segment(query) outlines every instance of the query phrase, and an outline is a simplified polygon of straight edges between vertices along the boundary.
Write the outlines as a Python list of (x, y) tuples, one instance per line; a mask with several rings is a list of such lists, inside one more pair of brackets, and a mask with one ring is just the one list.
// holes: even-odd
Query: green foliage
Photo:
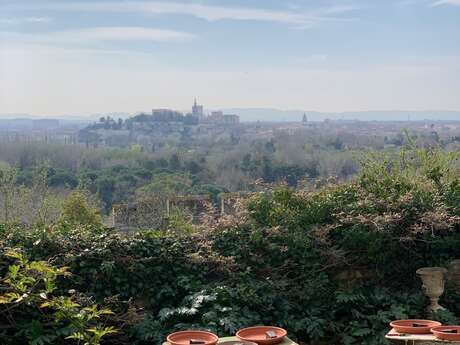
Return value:
[(455, 315), (454, 313), (449, 310), (442, 310), (442, 309), (431, 315), (431, 319), (438, 321), (445, 325), (454, 325), (458, 324), (458, 319)]
[(73, 302), (71, 298), (61, 297), (45, 302), (40, 305), (41, 308), (51, 308), (55, 310), (54, 317), (56, 322), (66, 321), (70, 324), (66, 327), (73, 332), (64, 339), (72, 339), (84, 345), (99, 345), (103, 337), (109, 334), (117, 333), (117, 330), (113, 327), (107, 327), (97, 323), (104, 315), (110, 315), (114, 313), (108, 309), (99, 309), (97, 305), (93, 305), (88, 307), (82, 307), (77, 303)]
[(159, 197), (164, 198), (176, 196), (183, 196), (189, 194), (193, 194), (193, 181), (191, 176), (183, 174), (170, 174), (165, 173), (161, 174), (157, 174), (153, 176), (151, 182), (142, 187), (136, 191), (137, 199), (144, 199), (154, 197)]
[(67, 224), (71, 226), (80, 225), (85, 225), (92, 226), (96, 228), (101, 228), (101, 219), (95, 208), (90, 205), (86, 196), (85, 193), (79, 190), (75, 190), (68, 195), (63, 206), (63, 210), (60, 219), (60, 223)]
[(17, 168), (6, 166), (0, 169), (0, 209), (1, 207), (0, 221), (7, 223), (19, 223), (23, 222), (40, 226), (54, 222), (58, 217), (61, 207), (60, 207), (62, 199), (60, 195), (54, 193), (49, 189), (48, 182), (49, 173), (50, 169), (47, 163), (40, 163), (34, 170), (28, 185), (20, 184), (19, 172)]
[(99, 178), (97, 184), (97, 191), (98, 195), (105, 206), (107, 212), (109, 209), (113, 202), (115, 190), (116, 180), (112, 177), (108, 177), (102, 176), (104, 177)]
[(198, 228), (192, 224), (192, 220), (193, 216), (187, 212), (187, 210), (183, 208), (175, 207), (170, 213), (166, 220), (166, 232), (173, 233), (177, 235), (182, 235), (186, 234), (190, 235), (198, 230)]
[[(142, 144), (133, 141), (137, 136), (116, 135), (121, 126), (137, 131), (131, 127), (133, 123), (150, 126), (141, 118), (120, 122), (111, 119), (95, 124), (96, 128), (110, 131), (107, 136), (91, 130), (92, 125), (79, 132), (80, 141), (86, 145), (60, 145), (40, 142), (28, 143), (2, 143), (0, 150), (0, 159), (18, 170), (16, 185), (30, 187), (33, 183), (36, 167), (44, 161), (48, 162), (47, 182), (53, 193), (60, 194), (63, 189), (70, 190), (83, 188), (98, 196), (107, 215), (114, 204), (132, 202), (136, 191), (153, 184), (152, 178), (156, 175), (189, 176), (193, 181), (193, 189), (187, 188), (185, 192), (211, 195), (216, 201), (216, 189), (228, 191), (257, 190), (253, 183), (261, 178), (268, 183), (287, 182), (290, 187), (299, 187), (302, 181), (319, 177), (338, 176), (341, 180), (355, 176), (359, 168), (353, 157), (354, 153), (342, 149), (362, 150), (364, 142), (366, 149), (380, 149), (379, 139), (369, 140), (368, 135), (319, 133), (312, 129), (305, 129), (287, 136), (283, 131), (274, 131), (272, 138), (252, 137), (252, 129), (245, 135), (226, 133), (213, 137), (206, 133), (187, 133), (157, 138), (152, 142), (142, 140)], [(103, 139), (107, 147), (98, 147)], [(148, 136), (154, 133), (144, 133)], [(309, 180), (312, 186), (314, 181)]]
[(366, 345), (385, 344), (384, 335), (388, 330), (388, 324), (393, 320), (399, 319), (416, 318), (424, 314), (423, 306), (424, 304), (424, 298), (421, 292), (398, 292), (380, 288), (364, 288), (353, 292), (345, 291), (338, 291), (335, 295), (334, 321), (333, 325), (335, 333), (340, 343), (347, 344), (355, 344), (357, 343)]
[(2, 218), (5, 222), (9, 222), (11, 219), (11, 210), (14, 206), (13, 205), (14, 200), (16, 191), (16, 187), (17, 169), (11, 167), (3, 164), (0, 168), (0, 189), (2, 205)]
[(112, 327), (107, 327), (100, 323), (101, 317), (113, 313), (108, 309), (101, 309), (96, 305), (82, 306), (76, 302), (74, 296), (61, 296), (56, 294), (58, 289), (58, 277), (69, 275), (67, 267), (58, 268), (44, 261), (29, 261), (19, 251), (9, 250), (4, 254), (6, 258), (14, 260), (13, 264), (9, 265), (5, 277), (1, 279), (0, 288), (0, 310), (3, 329), (2, 339), (9, 344), (22, 344), (25, 336), (31, 345), (60, 344), (65, 343), (65, 339), (75, 339), (78, 344), (89, 345), (99, 345), (104, 336), (112, 333), (116, 333), (116, 329)]
[[(23, 296), (21, 289), (38, 288), (26, 298), (45, 309), (45, 318), (31, 311), (26, 302), (13, 309), (22, 333), (28, 339), (39, 339), (44, 344), (71, 336), (68, 341), (92, 344), (104, 339), (107, 344), (132, 343), (138, 345), (160, 343), (172, 331), (188, 328), (208, 329), (222, 335), (232, 335), (238, 328), (259, 324), (272, 324), (285, 327), (292, 338), (307, 343), (359, 344), (375, 345), (384, 343), (383, 335), (392, 319), (434, 317), (447, 322), (455, 322), (459, 312), (460, 298), (450, 285), (441, 303), (450, 310), (434, 316), (426, 315), (426, 305), (415, 270), (423, 266), (445, 265), (457, 256), (460, 243), (459, 188), (460, 182), (455, 154), (429, 149), (413, 148), (396, 156), (366, 158), (358, 179), (342, 184), (329, 184), (319, 191), (297, 192), (285, 186), (251, 197), (242, 212), (215, 223), (214, 227), (197, 231), (186, 220), (186, 214), (171, 214), (168, 231), (148, 231), (131, 234), (123, 234), (89, 226), (94, 219), (85, 212), (78, 212), (86, 202), (78, 196), (67, 208), (70, 215), (67, 221), (53, 226), (28, 228), (18, 225), (5, 225), (0, 232), (0, 248), (21, 247), (25, 253), (45, 267), (41, 276), (54, 283), (47, 288), (43, 278), (38, 285), (32, 282), (21, 261), (12, 263), (9, 257), (0, 257), (0, 271), (18, 287), (1, 295), (10, 306)], [(152, 191), (163, 194), (194, 186), (194, 179), (185, 173), (172, 180), (167, 176), (152, 176)], [(41, 262), (50, 258), (55, 265), (67, 267), (72, 276), (68, 278), (54, 272), (54, 266)], [(108, 302), (114, 314), (93, 305)], [(60, 320), (52, 332), (46, 321), (50, 318)], [(79, 290), (82, 296), (68, 293), (69, 289)], [(75, 309), (84, 312), (78, 317), (71, 311)], [(42, 302), (41, 291), (47, 294), (47, 300)], [(110, 337), (111, 327), (120, 330)], [(251, 159), (244, 164), (251, 170)], [(112, 171), (123, 172), (123, 166)]]

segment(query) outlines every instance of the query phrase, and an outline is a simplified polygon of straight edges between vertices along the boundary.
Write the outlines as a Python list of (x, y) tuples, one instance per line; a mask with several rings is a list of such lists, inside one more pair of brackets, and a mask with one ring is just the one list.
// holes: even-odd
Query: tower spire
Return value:
[(302, 120), (303, 123), (307, 123), (308, 119), (306, 113), (304, 112)]

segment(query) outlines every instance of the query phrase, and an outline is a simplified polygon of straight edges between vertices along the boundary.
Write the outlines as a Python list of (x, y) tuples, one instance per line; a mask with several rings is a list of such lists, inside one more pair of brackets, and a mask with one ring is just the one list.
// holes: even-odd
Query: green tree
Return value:
[(181, 166), (181, 161), (180, 163), (179, 156), (177, 154), (173, 154), (170, 159), (169, 162), (169, 168), (175, 171), (179, 170)]
[(17, 169), (13, 168), (8, 165), (4, 165), (3, 167), (0, 167), (0, 189), (3, 218), (5, 222), (10, 221), (13, 204), (14, 195), (16, 190)]
[(84, 192), (80, 190), (76, 190), (71, 192), (65, 201), (62, 212), (61, 216), (60, 221), (64, 223), (68, 223), (74, 225), (88, 225), (96, 227), (101, 227), (101, 218), (99, 214), (95, 208), (91, 206)]
[(113, 201), (114, 194), (116, 185), (115, 183), (115, 179), (111, 177), (103, 177), (97, 180), (97, 192), (99, 197), (103, 203), (106, 210), (107, 211), (111, 208)]
[(193, 181), (189, 175), (185, 174), (171, 174), (163, 173), (161, 174), (154, 175), (150, 183), (136, 190), (136, 196), (141, 199), (145, 199), (151, 197), (156, 197), (165, 198), (169, 197), (189, 194), (193, 193)]

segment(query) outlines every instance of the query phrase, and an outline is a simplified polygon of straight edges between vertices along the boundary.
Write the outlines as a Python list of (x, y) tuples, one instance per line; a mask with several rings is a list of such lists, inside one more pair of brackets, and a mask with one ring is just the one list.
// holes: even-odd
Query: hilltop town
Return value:
[(153, 109), (151, 114), (141, 113), (125, 120), (120, 118), (116, 120), (110, 117), (101, 117), (98, 122), (90, 125), (80, 131), (79, 136), (79, 142), (94, 146), (112, 146), (125, 147), (134, 144), (140, 145), (143, 150), (154, 151), (159, 147), (163, 147), (168, 140), (186, 142), (196, 135), (218, 137), (236, 137), (240, 131), (240, 119), (238, 115), (230, 114), (225, 114), (221, 111), (213, 111), (209, 114), (205, 114), (203, 105), (198, 105), (196, 98), (190, 112), (186, 113), (169, 109)]

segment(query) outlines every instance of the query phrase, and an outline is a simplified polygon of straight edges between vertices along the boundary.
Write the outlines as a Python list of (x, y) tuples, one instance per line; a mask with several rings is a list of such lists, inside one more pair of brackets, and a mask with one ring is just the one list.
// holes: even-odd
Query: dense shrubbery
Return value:
[[(233, 334), (238, 328), (256, 324), (274, 324), (286, 327), (292, 337), (306, 343), (318, 342), (352, 344), (379, 344), (390, 319), (425, 316), (425, 300), (414, 272), (418, 267), (429, 265), (442, 265), (459, 256), (460, 232), (460, 177), (456, 155), (428, 149), (414, 149), (404, 152), (399, 158), (371, 157), (363, 163), (362, 174), (354, 181), (346, 184), (325, 186), (319, 193), (296, 193), (284, 187), (253, 197), (237, 216), (221, 220), (213, 226), (194, 234), (184, 234), (161, 231), (149, 231), (128, 235), (108, 231), (95, 225), (60, 223), (56, 225), (26, 229), (21, 226), (6, 226), (0, 229), (0, 245), (2, 250), (18, 248), (31, 260), (45, 260), (56, 267), (67, 267), (71, 275), (57, 278), (54, 294), (66, 295), (69, 289), (77, 290), (81, 299), (97, 303), (113, 311), (113, 315), (100, 316), (104, 325), (117, 328), (118, 332), (104, 337), (106, 344), (159, 344), (170, 331), (193, 327), (210, 329), (221, 335)], [(32, 344), (47, 344), (45, 335), (56, 332), (56, 328), (33, 314), (7, 314), (0, 303), (0, 324), (22, 326), (18, 328), (5, 328), (0, 333), (6, 344), (22, 344), (21, 337), (26, 330), (43, 340)], [(451, 321), (459, 312), (458, 303), (460, 295), (449, 288), (442, 302), (452, 311), (437, 316)], [(3, 256), (0, 261), (1, 276), (5, 276), (11, 262), (10, 258)], [(55, 337), (51, 344), (59, 344)]]

